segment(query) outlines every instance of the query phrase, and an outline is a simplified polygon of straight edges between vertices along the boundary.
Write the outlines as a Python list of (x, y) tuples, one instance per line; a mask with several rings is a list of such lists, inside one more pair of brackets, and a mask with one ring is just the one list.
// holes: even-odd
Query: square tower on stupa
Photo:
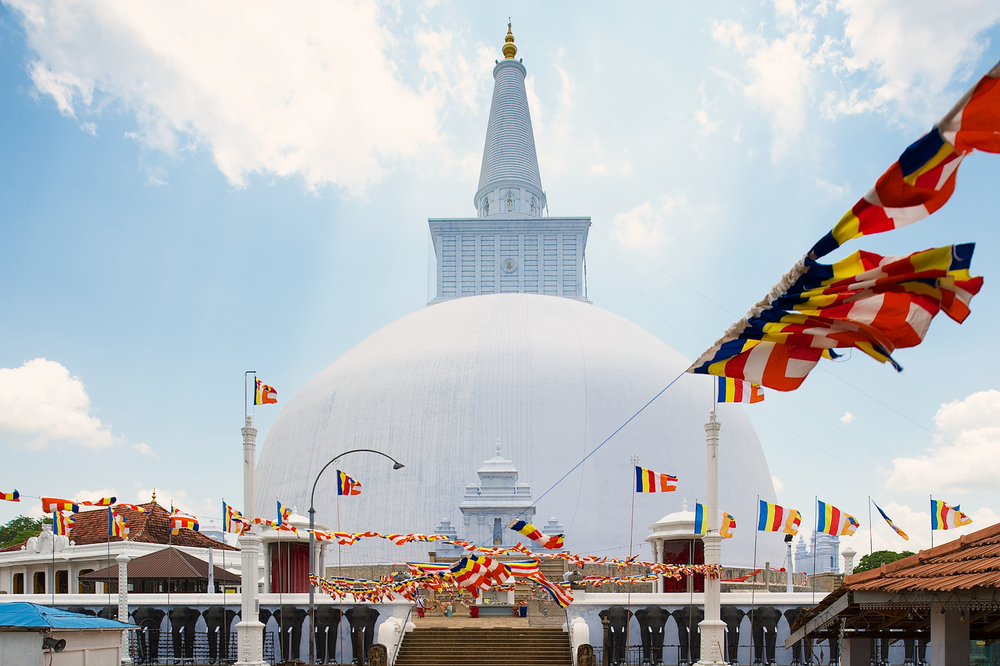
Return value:
[(436, 257), (436, 293), (430, 304), (461, 297), (500, 293), (537, 293), (586, 301), (585, 251), (590, 223), (590, 217), (549, 217), (546, 194), (542, 188), (525, 86), (526, 67), (514, 57), (517, 51), (509, 24), (503, 49), (504, 59), (497, 62), (493, 72), (495, 81), (478, 189), (473, 199), (477, 217), (454, 219), (428, 219)]

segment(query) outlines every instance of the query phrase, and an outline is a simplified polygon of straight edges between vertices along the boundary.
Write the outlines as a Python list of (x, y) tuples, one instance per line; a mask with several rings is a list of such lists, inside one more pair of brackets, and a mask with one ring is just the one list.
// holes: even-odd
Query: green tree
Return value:
[(890, 563), (915, 554), (910, 551), (897, 552), (886, 550), (880, 550), (867, 555), (862, 556), (857, 566), (854, 567), (854, 573), (856, 573), (878, 568), (883, 564)]
[(36, 536), (41, 532), (43, 523), (51, 522), (51, 520), (35, 519), (25, 516), (18, 516), (7, 523), (0, 528), (0, 548), (9, 546), (26, 541), (29, 537)]

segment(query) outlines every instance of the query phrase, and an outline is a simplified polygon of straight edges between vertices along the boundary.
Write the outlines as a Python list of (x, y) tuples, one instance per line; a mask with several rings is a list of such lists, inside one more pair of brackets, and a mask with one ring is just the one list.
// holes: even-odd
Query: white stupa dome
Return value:
[[(423, 308), (382, 328), (328, 366), (289, 400), (270, 429), (257, 466), (257, 515), (272, 516), (275, 497), (288, 506), (307, 507), (314, 475), (336, 454), (355, 448), (378, 449), (406, 464), (394, 471), (391, 462), (370, 452), (348, 455), (337, 466), (362, 484), (362, 495), (339, 498), (339, 517), (334, 467), (320, 481), (316, 496), (317, 521), (348, 532), (431, 533), (444, 516), (467, 538), (460, 510), (467, 484), (478, 483), (477, 471), (497, 453), (497, 441), (518, 472), (517, 485), (528, 484), (539, 515), (558, 517), (565, 529), (567, 550), (615, 557), (628, 555), (634, 475), (631, 456), (638, 456), (639, 465), (679, 477), (678, 492), (636, 495), (633, 543), (640, 544), (657, 518), (681, 509), (681, 502), (705, 498), (706, 476), (705, 424), (712, 406), (712, 380), (686, 374), (579, 467), (571, 469), (687, 368), (688, 361), (656, 337), (622, 317), (580, 300), (533, 294), (511, 293), (458, 298)], [(723, 562), (746, 564), (752, 559), (756, 496), (774, 502), (772, 482), (757, 436), (739, 405), (720, 405), (720, 506), (738, 519), (737, 535), (723, 545)], [(384, 540), (368, 539), (342, 550), (343, 562), (395, 562), (426, 559), (427, 543), (399, 548)], [(782, 545), (777, 541), (764, 558), (780, 559)]]

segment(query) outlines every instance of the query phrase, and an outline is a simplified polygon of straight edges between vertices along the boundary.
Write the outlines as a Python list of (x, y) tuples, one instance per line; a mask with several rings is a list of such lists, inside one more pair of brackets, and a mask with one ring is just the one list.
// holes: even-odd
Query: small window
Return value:
[(511, 213), (513, 210), (514, 199), (512, 194), (509, 190), (506, 196), (506, 210)]
[(24, 594), (24, 573), (16, 573), (13, 577), (13, 587), (12, 594)]
[(38, 572), (33, 575), (33, 594), (46, 594), (46, 579), (45, 572)]
[(69, 572), (66, 570), (58, 570), (55, 574), (55, 592), (58, 594), (67, 594), (69, 591)]
[(502, 544), (503, 526), (501, 518), (497, 517), (494, 520), (494, 531), (493, 540), (494, 546), (499, 546)]
[(532, 197), (530, 207), (531, 215), (534, 216), (536, 215), (536, 201), (535, 197)]
[(483, 197), (482, 201), (482, 205), (483, 213), (484, 217), (489, 215), (489, 201), (488, 197)]
[[(80, 594), (96, 594), (96, 583), (93, 581), (79, 580), (79, 584), (78, 588)], [(77, 576), (82, 576), (93, 571), (93, 569), (82, 569)]]

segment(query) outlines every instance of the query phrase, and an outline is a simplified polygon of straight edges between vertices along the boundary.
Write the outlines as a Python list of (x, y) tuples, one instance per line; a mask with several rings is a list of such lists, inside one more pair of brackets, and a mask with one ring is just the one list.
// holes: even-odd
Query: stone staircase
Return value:
[(568, 635), (558, 627), (525, 627), (521, 628), (501, 627), (488, 628), (483, 627), (450, 628), (444, 627), (416, 628), (407, 634), (402, 643), (395, 666), (570, 666), (572, 662), (571, 651)]

